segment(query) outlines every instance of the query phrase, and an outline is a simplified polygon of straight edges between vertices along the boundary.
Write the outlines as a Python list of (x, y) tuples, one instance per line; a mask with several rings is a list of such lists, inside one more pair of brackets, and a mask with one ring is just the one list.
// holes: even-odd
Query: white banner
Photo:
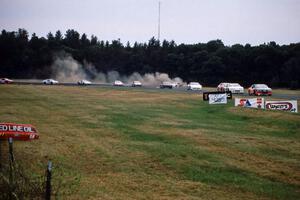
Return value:
[(253, 108), (257, 108), (264, 109), (264, 98), (235, 98), (235, 106), (248, 107)]
[(266, 109), (274, 110), (278, 110), (294, 112), (296, 113), (298, 112), (297, 101), (295, 100), (291, 101), (266, 101), (265, 108), (266, 106)]
[(227, 94), (225, 93), (221, 93), (223, 94), (209, 94), (209, 104), (227, 104)]

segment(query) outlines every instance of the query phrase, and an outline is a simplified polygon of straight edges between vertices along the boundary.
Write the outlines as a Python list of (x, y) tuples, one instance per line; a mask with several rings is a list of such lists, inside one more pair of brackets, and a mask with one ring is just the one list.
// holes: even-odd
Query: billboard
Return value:
[(203, 99), (204, 101), (208, 101), (209, 99), (209, 95), (212, 94), (222, 94), (226, 93), (227, 97), (227, 99), (232, 99), (232, 92), (230, 91), (226, 91), (228, 92), (203, 92)]
[(219, 94), (209, 94), (209, 104), (227, 104), (227, 97), (226, 93), (223, 93)]
[(265, 105), (266, 109), (273, 110), (279, 110), (293, 112), (297, 113), (298, 112), (297, 101), (295, 100), (291, 101), (266, 101)]
[(0, 123), (0, 139), (5, 139), (12, 138), (16, 140), (27, 140), (38, 139), (39, 137), (37, 130), (32, 125), (28, 124), (23, 124), (5, 123)]
[(264, 98), (235, 98), (235, 106), (246, 107), (253, 108), (264, 109)]

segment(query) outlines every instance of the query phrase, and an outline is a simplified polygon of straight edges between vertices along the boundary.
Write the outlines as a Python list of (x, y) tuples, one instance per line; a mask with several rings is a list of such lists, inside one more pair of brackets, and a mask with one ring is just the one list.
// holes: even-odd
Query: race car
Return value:
[(266, 95), (271, 96), (272, 94), (272, 89), (270, 88), (265, 84), (252, 84), (248, 89), (248, 93), (250, 96), (253, 95), (259, 96), (262, 95)]
[(234, 94), (242, 94), (244, 93), (244, 89), (240, 84), (236, 83), (220, 83), (217, 87), (217, 91), (221, 92), (225, 92), (230, 91)]
[(112, 84), (115, 86), (124, 86), (124, 83), (121, 81), (117, 80)]
[(187, 86), (188, 88), (186, 89), (191, 90), (202, 90), (202, 85), (200, 83), (196, 82), (190, 82)]
[(13, 83), (13, 80), (6, 78), (1, 78), (0, 81), (1, 84), (8, 84)]
[(46, 79), (42, 81), (44, 85), (45, 84), (48, 85), (58, 84), (59, 82), (53, 79)]
[(86, 80), (81, 80), (77, 82), (79, 86), (80, 85), (91, 85), (92, 83), (90, 81)]
[(171, 89), (179, 86), (177, 85), (179, 84), (175, 83), (166, 81), (164, 81), (160, 84), (160, 88), (162, 89), (167, 88)]
[(143, 84), (139, 81), (133, 81), (132, 86), (133, 87), (141, 87), (142, 85)]

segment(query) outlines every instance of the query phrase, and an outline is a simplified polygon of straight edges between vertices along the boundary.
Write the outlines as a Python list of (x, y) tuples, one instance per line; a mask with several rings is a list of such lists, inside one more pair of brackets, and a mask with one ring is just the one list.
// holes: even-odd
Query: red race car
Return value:
[(270, 88), (265, 84), (255, 84), (251, 85), (248, 89), (248, 94), (251, 95), (249, 96), (254, 95), (258, 96), (265, 95), (271, 96), (272, 94), (272, 89)]

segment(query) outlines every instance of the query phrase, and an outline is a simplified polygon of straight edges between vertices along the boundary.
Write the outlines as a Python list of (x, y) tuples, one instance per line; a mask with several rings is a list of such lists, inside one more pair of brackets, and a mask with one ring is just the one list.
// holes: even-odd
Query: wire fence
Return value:
[(51, 181), (52, 177), (52, 162), (49, 161), (46, 168), (45, 175), (39, 175), (33, 176), (33, 173), (29, 172), (30, 171), (24, 169), (22, 165), (16, 161), (14, 154), (13, 138), (9, 138), (8, 140), (0, 140), (0, 199), (14, 200), (37, 199), (35, 200), (42, 199), (50, 200), (53, 194), (51, 189), (52, 189)]

